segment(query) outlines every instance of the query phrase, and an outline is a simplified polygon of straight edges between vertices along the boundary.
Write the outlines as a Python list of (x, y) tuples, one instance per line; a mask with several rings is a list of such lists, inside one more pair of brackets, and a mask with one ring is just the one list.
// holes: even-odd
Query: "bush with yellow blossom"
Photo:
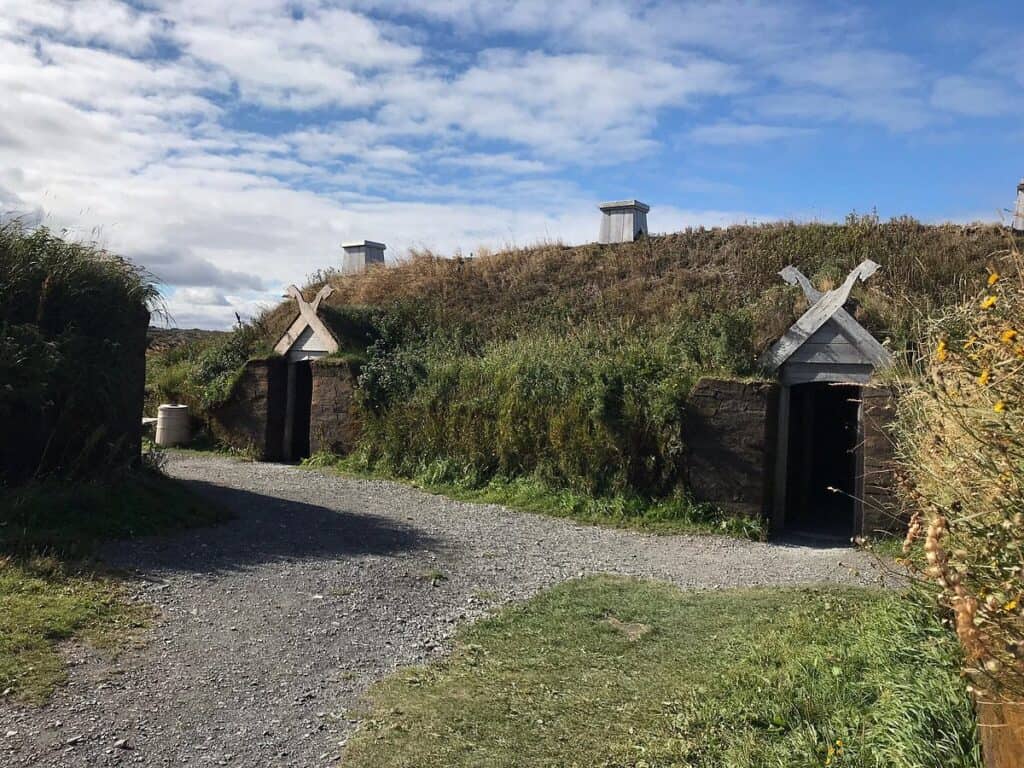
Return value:
[(901, 394), (897, 438), (904, 493), (912, 515), (904, 552), (923, 547), (923, 557), (916, 560), (923, 575), (941, 588), (940, 599), (951, 612), (974, 690), (984, 697), (1020, 699), (1024, 692), (1024, 413), (1024, 258), (1014, 249), (994, 259), (985, 286), (973, 300), (928, 322), (925, 335), (929, 343), (913, 375), (909, 376)]

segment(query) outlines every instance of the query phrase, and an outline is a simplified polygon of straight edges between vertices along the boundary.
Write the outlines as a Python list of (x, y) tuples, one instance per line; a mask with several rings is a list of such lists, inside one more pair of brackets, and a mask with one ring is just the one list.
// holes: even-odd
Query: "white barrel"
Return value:
[(158, 409), (155, 440), (157, 445), (165, 447), (179, 445), (189, 442), (189, 410), (187, 405), (161, 404)]

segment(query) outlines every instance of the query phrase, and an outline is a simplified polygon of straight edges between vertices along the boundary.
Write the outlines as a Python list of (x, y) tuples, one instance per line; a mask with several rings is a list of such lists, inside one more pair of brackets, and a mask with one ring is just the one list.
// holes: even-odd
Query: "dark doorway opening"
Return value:
[(854, 533), (857, 460), (859, 445), (859, 410), (860, 386), (821, 383), (794, 385), (790, 393), (786, 491), (786, 527), (793, 532), (848, 538)]
[(289, 454), (288, 458), (293, 461), (300, 461), (310, 455), (310, 429), (312, 394), (312, 371), (310, 362), (307, 360), (291, 363), (292, 373), (290, 377), (291, 414)]

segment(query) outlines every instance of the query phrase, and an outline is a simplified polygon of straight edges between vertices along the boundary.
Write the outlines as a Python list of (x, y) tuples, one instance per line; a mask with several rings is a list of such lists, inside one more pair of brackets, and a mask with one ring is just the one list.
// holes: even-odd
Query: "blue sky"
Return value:
[(1024, 71), (1019, 56), (1024, 20), (1005, 3), (674, 2), (414, 0), (139, 0), (0, 0), (0, 77), (5, 109), (0, 126), (0, 214), (23, 216), (101, 243), (145, 265), (162, 280), (175, 323), (221, 328), (277, 299), (286, 285), (338, 260), (341, 241), (366, 238), (387, 242), (389, 259), (400, 258), (413, 246), (447, 254), (555, 239), (575, 244), (596, 238), (599, 201), (636, 196), (649, 204), (652, 231), (775, 219), (837, 220), (854, 210), (940, 221), (995, 220), (1011, 203), (1024, 170)]

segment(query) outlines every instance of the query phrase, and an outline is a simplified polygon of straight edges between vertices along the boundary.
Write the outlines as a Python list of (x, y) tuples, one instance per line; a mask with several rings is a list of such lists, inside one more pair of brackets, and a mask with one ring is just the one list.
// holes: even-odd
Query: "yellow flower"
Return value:
[(963, 350), (968, 350), (972, 348), (977, 342), (977, 337), (973, 335), (968, 338), (968, 339), (963, 345)]
[(947, 348), (947, 344), (946, 340), (940, 340), (937, 346), (935, 354), (936, 359), (940, 362), (944, 362), (947, 358), (948, 354)]
[(997, 413), (1003, 413), (1005, 410), (1005, 404), (1003, 400), (998, 400), (993, 407), (993, 410)]
[(985, 386), (989, 383), (990, 377), (990, 372), (989, 368), (984, 368), (978, 378), (978, 382), (980, 386)]
[(1017, 338), (1018, 334), (1017, 330), (1011, 329), (1006, 329), (1001, 334), (1000, 338), (1003, 343), (1010, 344)]
[(1016, 598), (1014, 598), (1006, 603), (1003, 607), (1004, 612), (1011, 612), (1017, 608), (1018, 602)]
[(987, 284), (990, 286), (994, 285), (999, 279), (1000, 275), (996, 272), (992, 271), (987, 280)]
[(982, 301), (980, 305), (981, 309), (985, 310), (989, 309), (994, 306), (997, 300), (997, 297), (993, 295), (987, 295)]

